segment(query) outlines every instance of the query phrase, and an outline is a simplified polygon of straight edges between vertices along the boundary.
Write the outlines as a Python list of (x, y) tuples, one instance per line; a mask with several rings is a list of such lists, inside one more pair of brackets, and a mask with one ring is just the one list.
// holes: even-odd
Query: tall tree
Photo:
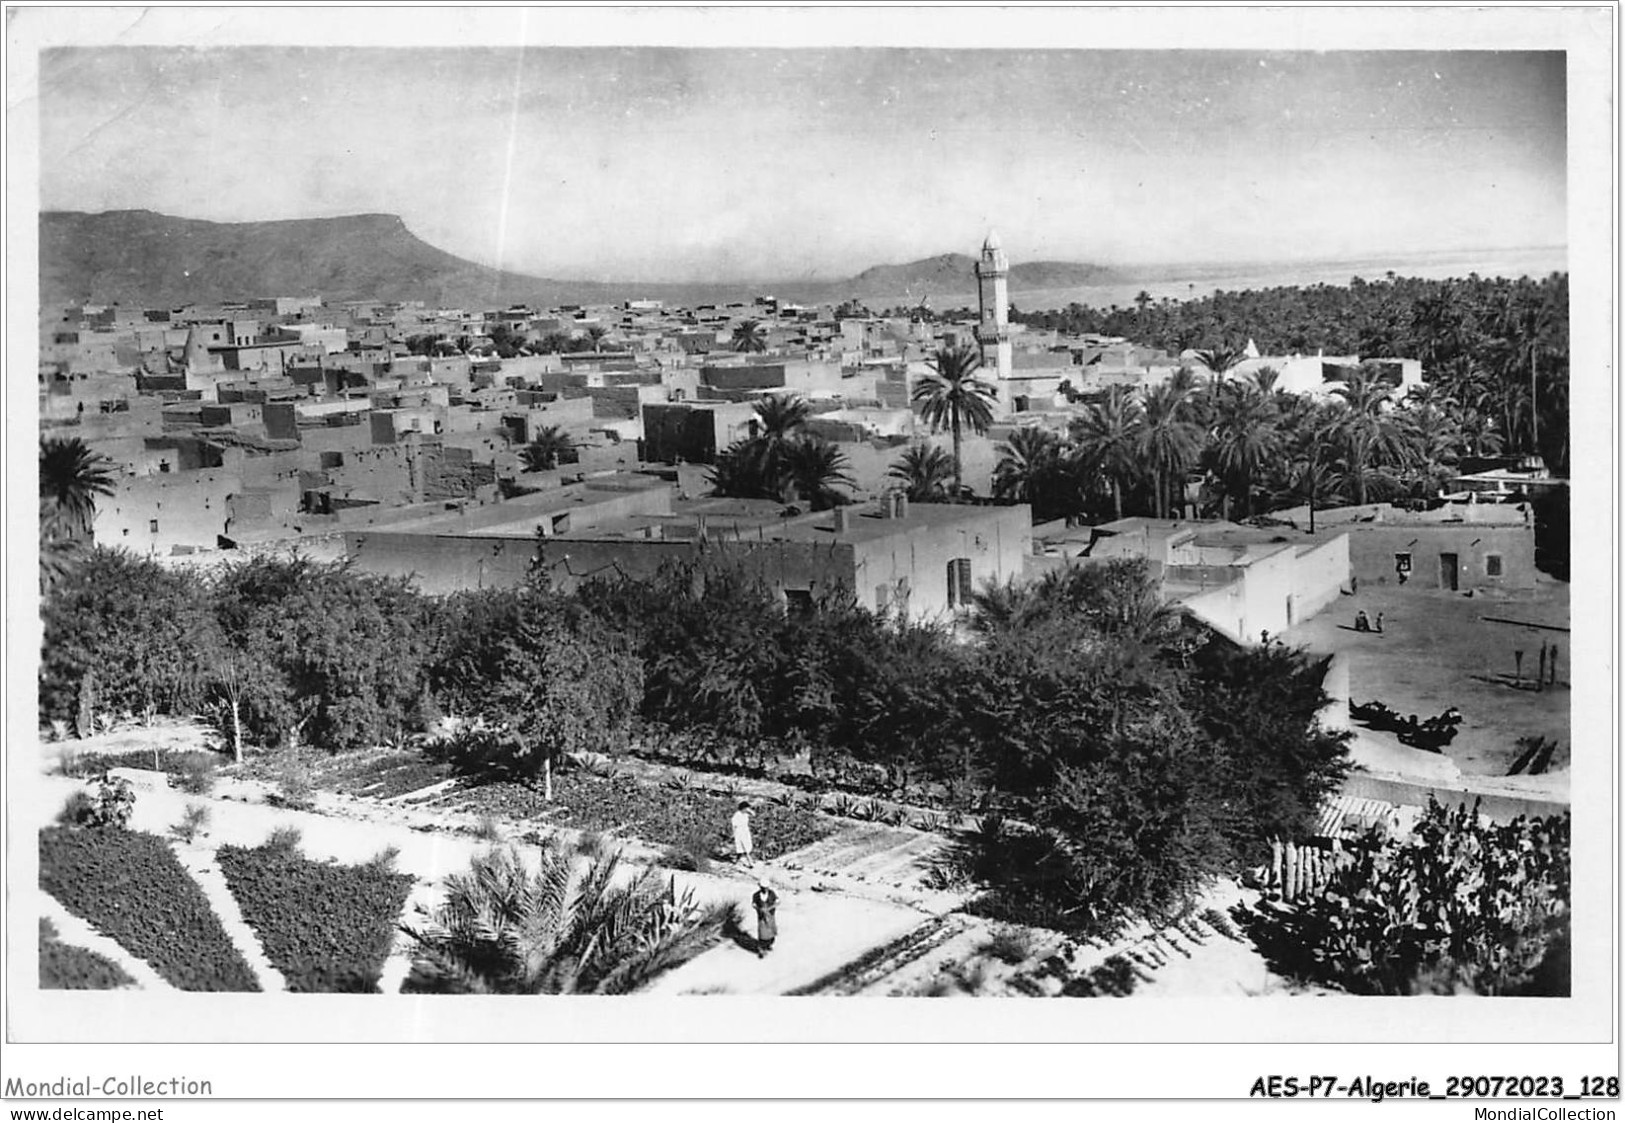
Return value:
[(1224, 507), (1228, 519), (1232, 499), (1239, 499), (1244, 517), (1252, 516), (1254, 483), (1276, 456), (1281, 443), (1273, 401), (1250, 383), (1223, 383), (1214, 394), (1215, 420), (1209, 447), (1213, 469), (1224, 487)]
[(930, 361), (934, 373), (925, 376), (913, 391), (912, 400), (921, 406), (921, 417), (936, 430), (947, 427), (952, 435), (955, 500), (963, 495), (962, 466), (963, 431), (967, 428), (980, 435), (991, 426), (996, 393), (992, 385), (974, 377), (981, 364), (980, 353), (973, 347), (965, 345), (955, 348), (940, 348)]
[[(1495, 313), (1495, 330), (1503, 342), (1509, 373), (1521, 368), (1528, 373), (1527, 394), (1528, 449), (1538, 452), (1540, 402), (1538, 380), (1538, 369), (1553, 327), (1553, 318), (1547, 305), (1538, 299), (1538, 295), (1512, 288), (1503, 294)], [(1523, 445), (1522, 432), (1513, 435), (1518, 444)]]
[(754, 353), (766, 351), (766, 330), (764, 325), (756, 319), (747, 319), (734, 326), (732, 337), (732, 349), (737, 352)]
[(852, 484), (845, 453), (838, 446), (824, 438), (816, 436), (802, 436), (783, 442), (778, 451), (775, 477), (781, 496), (788, 498), (792, 492), (814, 510), (825, 510), (848, 502), (846, 494), (839, 489)]
[(560, 426), (552, 425), (537, 430), (528, 444), (520, 450), (520, 456), (527, 472), (552, 471), (563, 463), (574, 463), (579, 459), (575, 442)]
[(1112, 386), (1102, 401), (1090, 404), (1072, 425), (1071, 434), (1078, 459), (1087, 471), (1097, 473), (1109, 483), (1116, 518), (1123, 518), (1123, 490), (1125, 482), (1132, 480), (1138, 467), (1143, 414), (1139, 404), (1122, 386)]
[(1367, 503), (1367, 484), (1373, 470), (1380, 467), (1407, 468), (1415, 461), (1415, 451), (1411, 436), (1393, 410), (1392, 385), (1374, 364), (1362, 363), (1345, 374), (1331, 392), (1341, 406), (1331, 416), (1328, 436), (1337, 443), (1347, 463), (1357, 505)]
[(812, 414), (807, 400), (794, 392), (768, 395), (756, 401), (753, 406), (760, 429), (760, 435), (771, 441), (782, 440), (799, 430)]
[(114, 486), (111, 461), (94, 451), (79, 437), (48, 437), (41, 441), (39, 456), (39, 488), (41, 501), (54, 508), (70, 533), (83, 537), (89, 536), (93, 526), (97, 498), (114, 495)]
[(1202, 447), (1200, 430), (1188, 419), (1186, 407), (1187, 396), (1171, 381), (1146, 389), (1142, 395), (1143, 424), (1139, 436), (1140, 453), (1151, 472), (1157, 517), (1166, 518), (1170, 515), (1169, 492), (1177, 485), (1182, 497), (1185, 474), (1198, 457)]
[(1073, 465), (1061, 440), (1053, 431), (1038, 427), (1026, 427), (1016, 430), (997, 450), (998, 458), (993, 475), (993, 493), (995, 497), (1030, 504), (1034, 521), (1042, 521), (1074, 513), (1080, 505)]
[(948, 499), (947, 487), (953, 476), (953, 465), (951, 456), (938, 446), (921, 442), (909, 446), (888, 469), (887, 476), (902, 482), (907, 496), (912, 502), (942, 502)]
[(1223, 343), (1212, 348), (1195, 351), (1195, 357), (1210, 373), (1214, 379), (1222, 379), (1226, 373), (1237, 365), (1246, 357), (1242, 349)]

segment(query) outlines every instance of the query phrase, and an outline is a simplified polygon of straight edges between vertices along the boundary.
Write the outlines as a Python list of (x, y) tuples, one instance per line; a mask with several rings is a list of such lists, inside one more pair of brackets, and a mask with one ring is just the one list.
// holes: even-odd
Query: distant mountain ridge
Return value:
[[(817, 302), (890, 297), (903, 291), (920, 297), (975, 291), (974, 257), (950, 253), (900, 265), (876, 265), (847, 280), (771, 283), (726, 281), (660, 284), (572, 281), (498, 270), (456, 257), (417, 238), (397, 215), (379, 214), (243, 223), (218, 223), (132, 210), (97, 213), (57, 211), (40, 214), (40, 282), (42, 303), (53, 306), (84, 300), (164, 306), (281, 295), (352, 299), (421, 300), (432, 305), (483, 307), (516, 302), (552, 306), (565, 302), (592, 303), (645, 298), (688, 304), (747, 299), (752, 293), (771, 292), (786, 300)], [(1011, 266), (1010, 291), (1102, 283), (1119, 278), (1117, 271), (1099, 265), (1028, 261)]]
[(431, 303), (487, 302), (548, 285), (546, 281), (484, 267), (427, 245), (410, 232), (398, 216), (382, 214), (246, 223), (213, 223), (136, 210), (99, 213), (45, 212), (40, 215), (41, 300), (49, 304), (88, 298), (164, 305), (281, 295), (320, 295), (333, 298), (421, 299)]

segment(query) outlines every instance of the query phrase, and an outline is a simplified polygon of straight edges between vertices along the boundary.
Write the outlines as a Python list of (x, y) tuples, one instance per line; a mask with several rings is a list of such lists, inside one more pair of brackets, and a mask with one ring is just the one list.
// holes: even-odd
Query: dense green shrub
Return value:
[(1242, 860), (1250, 864), (1264, 860), (1270, 838), (1296, 839), (1307, 836), (1325, 799), (1336, 792), (1348, 771), (1348, 732), (1324, 729), (1317, 718), (1327, 699), (1322, 685), (1330, 658), (1311, 658), (1280, 646), (1239, 650), (1217, 643), (1202, 653), (1196, 672), (1182, 691), (1182, 700), (1198, 724), (1207, 750), (1216, 825)]
[(198, 580), (126, 552), (99, 548), (89, 551), (59, 580), (41, 603), (44, 631), (40, 677), (40, 716), (42, 723), (58, 720), (73, 724), (83, 693), (95, 695), (92, 709), (97, 713), (186, 712), (201, 701), (205, 688), (205, 665), (199, 653), (209, 644), (213, 629), (207, 598), (199, 595)]
[(740, 565), (707, 559), (699, 562), (668, 566), (649, 582), (620, 579), (589, 582), (578, 592), (579, 601), (610, 629), (628, 636), (645, 669), (641, 708), (643, 719), (676, 730), (702, 729), (740, 745), (760, 741), (769, 731), (769, 693), (777, 685), (772, 677), (783, 654), (778, 643), (784, 613), (770, 588)]
[(321, 564), (296, 555), (290, 558), (256, 558), (226, 570), (212, 588), (215, 611), (227, 650), (214, 677), (218, 691), (237, 691), (245, 732), (266, 745), (293, 736), (331, 750), (369, 746), (391, 739), (414, 722), (422, 695), (428, 659), (435, 646), (440, 618), (433, 603), (406, 581), (358, 573), (343, 564)]
[(147, 833), (110, 829), (52, 827), (40, 831), (40, 887), (76, 915), (87, 921), (136, 956), (149, 962), (170, 984), (187, 991), (258, 991), (258, 982), (220, 924), (201, 891), (162, 839)]
[(129, 783), (121, 778), (112, 778), (103, 774), (94, 792), (75, 792), (66, 802), (57, 820), (61, 825), (94, 828), (121, 829), (126, 826), (134, 811), (135, 795)]
[(617, 752), (625, 746), (643, 689), (643, 667), (624, 641), (601, 628), (574, 604), (539, 587), (494, 595), (479, 614), (479, 628), (459, 627), (437, 665), (436, 676), (446, 703), (477, 719), (479, 724), (450, 748), (465, 763), (524, 776), (544, 775), (550, 784), (552, 768), (568, 753)]
[(953, 852), (953, 869), (986, 888), (972, 907), (982, 915), (1090, 932), (1107, 931), (1132, 914), (1164, 918), (1187, 907), (1211, 877), (1233, 871), (1275, 833), (1295, 837), (1346, 770), (1346, 739), (1318, 727), (1323, 666), (1285, 649), (1241, 655), (1217, 641), (1205, 642), (1159, 601), (1142, 565), (1112, 564), (1063, 570), (1027, 590), (999, 590), (997, 609), (955, 681), (953, 729), (967, 742), (966, 778), (987, 785), (987, 799), (1028, 823), (1031, 831), (972, 831)]
[(290, 992), (375, 993), (413, 879), (376, 865), (342, 866), (308, 860), (292, 846), (267, 844), (256, 848), (220, 846), (218, 862), (247, 923), (254, 929), (270, 962), (286, 979)]
[(42, 917), (39, 922), (39, 989), (111, 990), (130, 985), (134, 982), (118, 964), (90, 950), (62, 942), (53, 924)]
[(1569, 815), (1517, 820), (1503, 826), (1479, 820), (1476, 808), (1446, 809), (1432, 802), (1411, 836), (1368, 851), (1334, 875), (1324, 894), (1301, 903), (1294, 911), (1268, 908), (1248, 918), (1264, 948), (1282, 969), (1302, 978), (1361, 994), (1400, 995), (1423, 993), (1529, 994), (1564, 995), (1570, 993), (1565, 971), (1552, 969), (1567, 960), (1570, 918)]

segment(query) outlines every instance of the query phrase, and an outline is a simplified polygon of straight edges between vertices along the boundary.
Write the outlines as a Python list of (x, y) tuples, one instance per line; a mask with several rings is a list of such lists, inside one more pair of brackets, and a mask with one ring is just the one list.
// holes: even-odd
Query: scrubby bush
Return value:
[(1033, 938), (1031, 932), (1017, 927), (1005, 926), (998, 929), (981, 947), (981, 953), (1008, 965), (1015, 965), (1023, 963), (1033, 954)]
[(1465, 805), (1449, 811), (1433, 801), (1410, 836), (1369, 850), (1334, 875), (1324, 893), (1289, 910), (1268, 908), (1247, 918), (1262, 946), (1289, 974), (1359, 994), (1398, 995), (1421, 993), (1529, 994), (1568, 995), (1566, 972), (1553, 970), (1553, 961), (1567, 961), (1570, 919), (1569, 815), (1517, 820), (1503, 825), (1486, 822)]
[(276, 766), (276, 790), (272, 796), (273, 801), (281, 806), (297, 810), (308, 810), (313, 804), (314, 785), (310, 766), (293, 748), (282, 750)]
[(188, 804), (180, 821), (171, 828), (172, 833), (182, 842), (190, 844), (200, 835), (206, 833), (211, 818), (208, 806), (196, 804)]
[(122, 778), (115, 778), (102, 774), (94, 793), (76, 792), (69, 797), (58, 817), (58, 823), (67, 826), (122, 829), (126, 827), (134, 811), (135, 795), (129, 783)]
[(168, 770), (176, 786), (183, 792), (194, 795), (207, 795), (213, 790), (216, 780), (214, 755), (210, 753), (192, 752), (181, 755)]

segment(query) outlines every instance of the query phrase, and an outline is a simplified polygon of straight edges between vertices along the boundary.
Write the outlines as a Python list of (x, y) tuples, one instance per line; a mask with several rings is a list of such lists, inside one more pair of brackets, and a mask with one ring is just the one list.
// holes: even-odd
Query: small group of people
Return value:
[[(758, 958), (762, 958), (773, 949), (777, 933), (776, 913), (778, 896), (763, 874), (758, 879), (758, 886), (750, 901), (757, 920), (756, 951)], [(748, 801), (741, 800), (731, 820), (735, 861), (747, 868), (754, 866), (751, 821), (753, 810)]]
[(1358, 610), (1354, 622), (1354, 631), (1359, 632), (1382, 634), (1384, 615), (1380, 610), (1376, 615), (1374, 624), (1364, 610)]

